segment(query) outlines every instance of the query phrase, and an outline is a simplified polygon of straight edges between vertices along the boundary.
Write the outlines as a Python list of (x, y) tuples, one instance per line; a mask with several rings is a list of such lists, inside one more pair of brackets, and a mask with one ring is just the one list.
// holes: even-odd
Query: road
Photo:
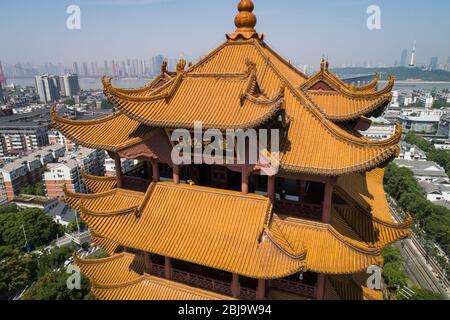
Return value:
[[(413, 233), (411, 239), (404, 240), (403, 242), (394, 244), (395, 247), (399, 249), (402, 256), (405, 262), (405, 269), (412, 282), (416, 285), (424, 289), (430, 290), (436, 293), (441, 293), (448, 299), (450, 299), (450, 286), (448, 281), (444, 280), (445, 277), (442, 272), (434, 262), (426, 260), (426, 253), (414, 234)], [(394, 207), (390, 206), (391, 211), (395, 219), (399, 222), (400, 216)]]

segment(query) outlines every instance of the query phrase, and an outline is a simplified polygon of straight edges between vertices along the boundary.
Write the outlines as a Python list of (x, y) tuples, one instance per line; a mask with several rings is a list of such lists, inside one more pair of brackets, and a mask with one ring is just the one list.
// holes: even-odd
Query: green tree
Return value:
[(27, 285), (33, 279), (35, 275), (34, 270), (36, 269), (34, 262), (32, 258), (28, 256), (22, 257), (19, 256), (20, 252), (16, 251), (8, 257), (3, 259), (0, 265), (0, 297), (7, 298), (11, 295), (16, 293)]
[(390, 291), (395, 293), (400, 288), (406, 286), (408, 278), (403, 267), (402, 258), (399, 250), (393, 247), (386, 247), (383, 251), (382, 255), (385, 261), (385, 264), (383, 268), (383, 276)]
[(14, 213), (19, 211), (16, 204), (12, 203), (7, 203), (9, 204), (5, 204), (1, 206), (0, 207), (0, 214), (10, 213)]
[(49, 272), (39, 279), (33, 287), (28, 290), (22, 298), (24, 300), (81, 300), (92, 299), (90, 292), (90, 285), (86, 278), (82, 275), (81, 282), (81, 290), (69, 290), (66, 283), (69, 275), (63, 270), (56, 272)]
[(56, 234), (63, 234), (63, 230), (61, 226), (56, 223), (40, 209), (31, 208), (29, 209), (25, 209), (19, 212), (0, 215), (0, 246), (7, 245), (17, 249), (23, 250), (25, 247), (24, 229), (26, 234), (29, 245), (35, 248), (47, 244), (58, 236)]

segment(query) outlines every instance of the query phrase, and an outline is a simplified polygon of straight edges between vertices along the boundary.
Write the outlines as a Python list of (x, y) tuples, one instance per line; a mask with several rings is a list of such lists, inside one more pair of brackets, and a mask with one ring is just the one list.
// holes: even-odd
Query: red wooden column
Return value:
[(150, 160), (146, 161), (145, 160), (147, 175), (146, 179), (151, 180), (152, 174), (152, 164)]
[(274, 203), (275, 199), (275, 181), (276, 177), (274, 176), (268, 176), (268, 189), (267, 187), (268, 198), (271, 199), (272, 203)]
[(241, 190), (242, 194), (248, 194), (249, 192), (249, 173), (246, 165), (243, 165), (242, 168), (242, 177)]
[(327, 224), (331, 222), (332, 199), (333, 194), (333, 190), (335, 182), (335, 178), (327, 178), (325, 184), (324, 199), (322, 213), (322, 222), (327, 223)]
[(159, 170), (158, 163), (156, 159), (151, 159), (152, 169), (153, 180), (154, 182), (158, 182), (160, 179), (159, 174)]
[(151, 274), (152, 272), (152, 263), (150, 253), (146, 252), (145, 253), (145, 269), (147, 274)]
[(169, 280), (173, 279), (172, 278), (172, 265), (171, 258), (167, 257), (165, 257), (165, 278)]
[(115, 162), (115, 169), (117, 182), (117, 186), (118, 188), (122, 188), (123, 186), (123, 176), (122, 172), (121, 159), (119, 155), (117, 154), (116, 153), (114, 158)]
[(180, 167), (178, 165), (174, 165), (173, 168), (173, 180), (174, 184), (180, 184)]
[(317, 281), (315, 290), (316, 300), (324, 300), (325, 286), (325, 274), (320, 274), (322, 273), (318, 274), (317, 275)]
[(266, 280), (264, 279), (258, 279), (258, 284), (256, 294), (256, 300), (264, 300), (266, 297)]
[(232, 281), (231, 288), (232, 296), (235, 298), (239, 299), (240, 295), (240, 288), (239, 275), (233, 273), (232, 276)]

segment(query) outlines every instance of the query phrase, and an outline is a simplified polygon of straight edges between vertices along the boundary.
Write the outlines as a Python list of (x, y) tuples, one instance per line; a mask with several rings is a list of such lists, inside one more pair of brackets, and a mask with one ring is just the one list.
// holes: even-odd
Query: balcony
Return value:
[[(178, 282), (192, 286), (198, 288), (211, 291), (217, 293), (223, 294), (228, 296), (232, 296), (231, 283), (218, 280), (176, 269), (172, 269), (172, 280)], [(240, 289), (240, 299), (245, 300), (256, 300), (256, 291), (248, 288), (242, 287)], [(154, 263), (152, 265), (151, 274), (158, 277), (163, 278), (165, 277), (165, 267)]]
[(283, 215), (296, 216), (307, 219), (319, 221), (322, 219), (322, 205), (312, 204), (303, 202), (299, 202), (287, 200), (276, 200), (275, 204), (274, 206), (278, 213)]
[(316, 295), (316, 290), (314, 286), (304, 284), (297, 282), (287, 280), (283, 279), (279, 279), (277, 280), (273, 280), (271, 284), (272, 289), (276, 289), (297, 295), (311, 299), (315, 299)]

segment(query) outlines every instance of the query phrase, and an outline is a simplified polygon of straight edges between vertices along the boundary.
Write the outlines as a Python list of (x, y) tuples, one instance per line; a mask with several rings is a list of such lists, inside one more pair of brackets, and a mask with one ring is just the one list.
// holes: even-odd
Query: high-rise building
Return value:
[(402, 52), (400, 62), (400, 67), (407, 67), (407, 58), (408, 52), (405, 48)]
[[(92, 293), (99, 299), (124, 300), (257, 299), (383, 299), (383, 293), (369, 286), (367, 269), (383, 265), (382, 250), (389, 244), (408, 237), (412, 223), (410, 215), (398, 222), (392, 217), (383, 186), (384, 167), (400, 153), (401, 128), (396, 127), (392, 137), (374, 142), (354, 131), (354, 123), (363, 117), (380, 114), (390, 102), (394, 79), (379, 91), (377, 79), (363, 86), (352, 86), (345, 83), (329, 70), (329, 63), (323, 60), (317, 73), (309, 78), (275, 52), (255, 29), (256, 19), (252, 0), (241, 0), (235, 22), (237, 30), (227, 36), (227, 41), (187, 70), (186, 60), (178, 61), (175, 75), (162, 68), (157, 80), (142, 89), (124, 91), (105, 80), (104, 94), (121, 112), (94, 122), (63, 119), (53, 110), (53, 126), (81, 146), (107, 150), (115, 162), (116, 177), (84, 176), (84, 182), (93, 194), (65, 192), (65, 200), (78, 211), (92, 232), (93, 240), (111, 256), (107, 259), (93, 260), (74, 259), (82, 272), (92, 281)], [(212, 147), (210, 138), (196, 141), (191, 159), (188, 144), (192, 137), (184, 138), (180, 145), (173, 145), (166, 133), (174, 128), (193, 130), (196, 122), (202, 122), (203, 128), (255, 130), (254, 143), (247, 143), (247, 147), (256, 146), (263, 137), (257, 129), (263, 128), (272, 133), (281, 131), (279, 145), (285, 146), (279, 159), (274, 137), (270, 147), (261, 147), (259, 160), (240, 157), (233, 147), (227, 151), (227, 161), (221, 157), (213, 164), (212, 151), (219, 157), (218, 146)], [(121, 159), (140, 160), (141, 166), (129, 172), (122, 172)], [(175, 152), (183, 152), (184, 162), (178, 165), (171, 155)], [(332, 94), (323, 99), (324, 91)]]
[(0, 85), (4, 85), (8, 84), (6, 82), (6, 78), (3, 68), (2, 63), (0, 60)]
[(80, 73), (79, 66), (77, 62), (74, 62), (73, 65), (73, 73), (77, 74), (79, 75)]
[(438, 68), (438, 58), (436, 55), (434, 58), (433, 56), (430, 60), (429, 70), (434, 71), (432, 70), (437, 70)]
[(82, 64), (83, 70), (83, 76), (90, 76), (90, 75), (87, 62), (83, 62)]
[(162, 55), (158, 55), (154, 57), (152, 57), (152, 65), (151, 70), (152, 76), (159, 74), (162, 63), (163, 65), (164, 60), (164, 56)]
[(67, 97), (72, 97), (77, 94), (81, 91), (80, 88), (79, 82), (78, 75), (74, 74), (66, 74), (60, 77), (61, 81), (60, 80), (61, 86), (61, 95)]
[(41, 102), (46, 103), (46, 102), (50, 103), (59, 100), (60, 96), (61, 87), (60, 86), (60, 81), (58, 76), (50, 75), (44, 75), (40, 76), (36, 76), (35, 78), (37, 91), (39, 95)]
[(108, 64), (108, 61), (106, 60), (104, 60), (104, 69), (103, 71), (105, 76), (111, 75), (110, 74), (109, 68)]
[(1, 82), (0, 84), (0, 103), (5, 103), (5, 98)]

